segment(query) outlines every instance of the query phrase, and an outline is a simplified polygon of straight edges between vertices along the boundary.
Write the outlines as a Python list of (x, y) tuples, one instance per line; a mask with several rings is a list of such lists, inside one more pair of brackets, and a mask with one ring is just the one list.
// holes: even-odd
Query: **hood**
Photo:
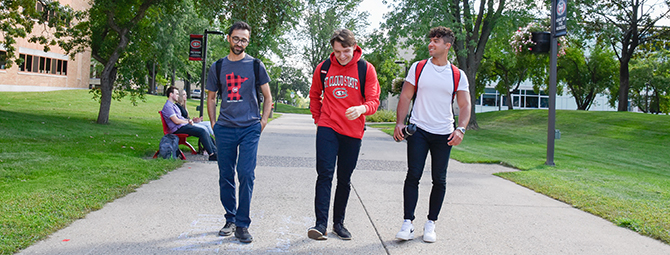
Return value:
[[(361, 58), (362, 56), (362, 49), (359, 47), (361, 46), (356, 45), (354, 51), (353, 56), (351, 61), (345, 65), (345, 67), (348, 66), (356, 64)], [(341, 66), (337, 60), (334, 54), (334, 52), (331, 52), (330, 57), (331, 63), (334, 64)]]

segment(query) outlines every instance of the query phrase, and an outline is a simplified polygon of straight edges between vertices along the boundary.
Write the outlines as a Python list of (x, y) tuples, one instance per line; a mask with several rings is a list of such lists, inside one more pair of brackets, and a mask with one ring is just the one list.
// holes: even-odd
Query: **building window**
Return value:
[(23, 72), (40, 73), (46, 74), (67, 75), (67, 62), (69, 61), (44, 57), (36, 56), (25, 54), (20, 54), (18, 59), (23, 61), (19, 66), (19, 71)]
[(26, 58), (25, 54), (20, 54), (19, 58), (20, 62), (19, 67), (19, 71), (25, 71), (25, 58)]
[(500, 93), (496, 90), (492, 88), (485, 88), (484, 94), (481, 95), (476, 101), (476, 105), (489, 106), (499, 106), (501, 100)]
[(6, 69), (6, 52), (4, 51), (0, 51), (0, 70), (2, 70)]
[(37, 56), (32, 56), (33, 59), (32, 62), (33, 65), (31, 70), (34, 72), (39, 72), (39, 57)]
[(46, 60), (45, 57), (40, 57), (39, 68), (39, 73), (45, 73), (45, 64)]
[(26, 67), (26, 71), (28, 72), (32, 72), (33, 68), (32, 70), (32, 65), (33, 61), (32, 63), (33, 57), (30, 55), (26, 55), (26, 62), (25, 60)]
[(51, 69), (51, 64), (52, 60), (51, 62), (52, 59), (51, 58), (47, 58), (46, 60), (45, 69), (45, 73), (50, 73)]

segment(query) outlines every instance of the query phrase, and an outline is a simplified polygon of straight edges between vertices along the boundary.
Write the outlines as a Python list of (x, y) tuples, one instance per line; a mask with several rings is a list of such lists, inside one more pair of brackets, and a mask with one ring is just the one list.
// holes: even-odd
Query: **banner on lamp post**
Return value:
[(555, 6), (552, 6), (552, 9), (555, 13), (556, 17), (551, 27), (553, 36), (556, 37), (565, 36), (567, 33), (566, 25), (567, 19), (567, 0), (555, 0), (557, 1), (552, 1)]
[(203, 35), (194, 34), (190, 34), (190, 43), (189, 60), (194, 61), (202, 61), (203, 45)]

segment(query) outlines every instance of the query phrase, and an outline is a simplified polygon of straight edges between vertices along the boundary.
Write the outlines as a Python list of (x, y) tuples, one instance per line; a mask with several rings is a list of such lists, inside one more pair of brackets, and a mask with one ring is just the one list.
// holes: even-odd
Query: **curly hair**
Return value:
[(431, 29), (428, 35), (428, 38), (442, 38), (445, 43), (448, 43), (453, 44), (455, 37), (454, 32), (450, 29), (442, 26), (438, 26)]

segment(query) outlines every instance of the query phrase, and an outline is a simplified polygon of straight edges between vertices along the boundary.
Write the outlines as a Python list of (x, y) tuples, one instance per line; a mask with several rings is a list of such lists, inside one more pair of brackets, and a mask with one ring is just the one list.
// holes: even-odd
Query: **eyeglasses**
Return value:
[(243, 45), (247, 45), (249, 42), (249, 40), (245, 38), (240, 38), (236, 36), (231, 38), (233, 39), (232, 40), (234, 44), (242, 43)]

